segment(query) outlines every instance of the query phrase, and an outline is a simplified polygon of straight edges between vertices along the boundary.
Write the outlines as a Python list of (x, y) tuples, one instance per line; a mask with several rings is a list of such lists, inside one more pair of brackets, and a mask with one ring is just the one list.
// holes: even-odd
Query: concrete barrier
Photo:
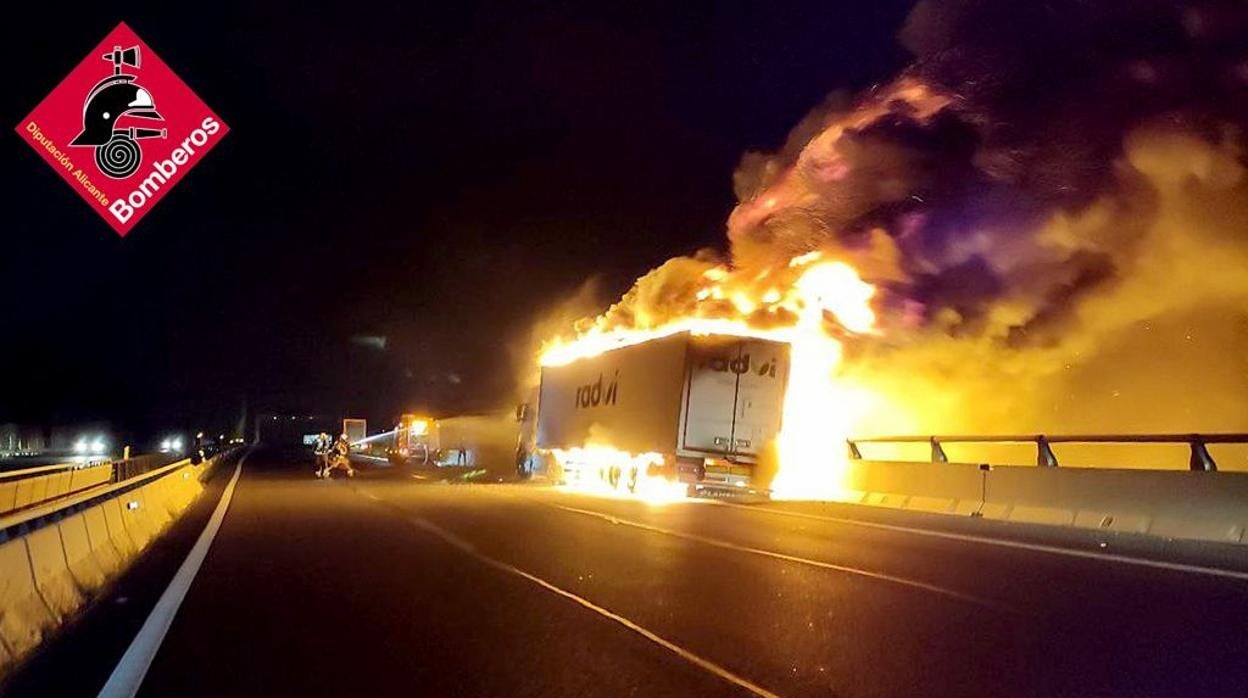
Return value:
[(62, 520), (58, 525), (65, 558), (70, 574), (79, 590), (85, 593), (95, 592), (105, 581), (105, 573), (92, 548), (90, 537), (88, 533), (85, 513), (79, 513)]
[[(48, 466), (15, 473), (0, 473), (0, 517), (17, 511), (105, 485), (111, 482), (113, 471), (112, 463), (81, 468), (70, 468), (66, 466)], [(42, 472), (54, 467), (64, 467), (67, 469)], [(32, 472), (41, 473), (25, 475)]]
[(14, 481), (0, 481), (0, 512), (11, 511), (15, 509), (16, 497), (17, 496), (18, 482)]
[(123, 559), (127, 559), (138, 550), (138, 546), (127, 530), (122, 514), (121, 504), (118, 498), (110, 498), (102, 503), (99, 507), (102, 511), (105, 518), (110, 540), (118, 551)]
[(33, 490), (35, 483), (35, 478), (28, 478), (16, 481), (16, 490), (13, 510), (21, 509), (31, 504), (33, 500)]
[(42, 493), (42, 497), (36, 501), (44, 501), (56, 498), (62, 495), (68, 488), (68, 479), (69, 473), (53, 473), (40, 478), (43, 482), (44, 489)]
[(38, 591), (58, 621), (65, 618), (78, 608), (83, 599), (82, 594), (69, 571), (58, 526), (50, 525), (38, 529), (24, 537), (30, 559), (30, 567), (33, 573)]
[(86, 509), (82, 513), (91, 550), (106, 580), (120, 569), (125, 559), (118, 549), (110, 536), (103, 507), (99, 506)]
[(184, 473), (184, 479), (173, 495), (172, 500), (177, 508), (182, 508), (202, 494), (204, 487), (202, 479), (198, 473)]
[(146, 515), (145, 502), (141, 488), (124, 493), (119, 499), (122, 521), (137, 550), (141, 550), (148, 545), (157, 532)]
[(1020, 466), (995, 466), (987, 472), (972, 464), (850, 460), (847, 471), (848, 501), (870, 505), (966, 516), (974, 515), (1015, 522), (1145, 534), (1164, 537), (1248, 544), (1248, 472), (1156, 471)]
[(157, 491), (158, 499), (158, 504), (170, 517), (175, 517), (191, 501), (202, 491), (202, 486), (198, 478), (193, 477), (192, 470), (185, 469), (173, 477), (161, 480)]
[(49, 499), (56, 497), (61, 497), (66, 495), (73, 491), (72, 483), (74, 471), (68, 471), (59, 474), (53, 482), (54, 487), (50, 486), (49, 491)]
[(55, 619), (37, 590), (25, 541), (16, 538), (0, 545), (0, 638), (13, 657), (18, 657), (37, 645), (43, 638), (44, 629), (51, 627)]
[(28, 478), (30, 485), (30, 500), (28, 504), (36, 504), (46, 499), (48, 484), (48, 478), (45, 476)]
[(158, 504), (167, 514), (174, 515), (180, 510), (180, 506), (183, 496), (185, 484), (190, 481), (189, 472), (184, 470), (175, 477), (170, 478), (162, 482), (157, 490)]
[[(12, 503), (25, 502), (28, 510), (0, 518), (0, 526), (8, 531), (32, 529), (0, 544), (0, 677), (111, 580), (185, 510), (203, 490), (202, 480), (212, 466), (194, 466), (182, 462), (168, 466), (144, 482), (114, 484), (98, 495), (93, 489), (111, 479), (111, 466), (106, 475), (93, 468), (22, 479), (0, 485), (0, 506), (12, 495)], [(67, 504), (30, 506), (40, 496), (64, 496)]]
[(79, 469), (71, 471), (71, 480), (69, 492), (75, 492), (109, 483), (112, 479), (113, 469), (111, 464)]
[[(139, 489), (142, 499), (142, 508), (140, 513), (144, 516), (148, 524), (157, 533), (161, 532), (171, 520), (172, 516), (166, 505), (167, 485), (159, 481)], [(162, 478), (162, 481), (176, 478), (179, 474), (175, 474), (167, 478)]]

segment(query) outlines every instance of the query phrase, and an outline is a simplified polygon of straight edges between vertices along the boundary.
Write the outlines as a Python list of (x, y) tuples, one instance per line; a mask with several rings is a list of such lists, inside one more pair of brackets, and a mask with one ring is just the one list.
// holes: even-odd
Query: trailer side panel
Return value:
[(676, 444), (685, 385), (687, 333), (614, 350), (562, 366), (543, 366), (538, 409), (537, 444), (540, 448), (569, 448), (597, 444), (606, 445), (635, 454), (649, 452), (670, 453)]

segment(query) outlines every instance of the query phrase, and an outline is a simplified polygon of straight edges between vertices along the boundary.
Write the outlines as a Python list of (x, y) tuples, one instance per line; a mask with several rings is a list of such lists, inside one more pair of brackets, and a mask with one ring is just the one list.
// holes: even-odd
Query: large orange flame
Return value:
[[(576, 473), (578, 479), (566, 482), (565, 487), (573, 491), (611, 497), (631, 497), (640, 499), (650, 504), (664, 504), (686, 499), (686, 485), (650, 473), (651, 466), (661, 466), (665, 460), (662, 454), (654, 453), (630, 454), (607, 445), (592, 443), (585, 446), (568, 449), (552, 449), (552, 455), (565, 473)], [(619, 476), (613, 485), (607, 473), (615, 468)]]
[[(845, 456), (843, 444), (853, 422), (854, 392), (837, 384), (842, 354), (841, 336), (873, 332), (876, 318), (871, 303), (876, 290), (844, 262), (828, 259), (818, 251), (793, 258), (784, 265), (754, 273), (717, 265), (704, 271), (693, 290), (693, 302), (686, 312), (667, 318), (645, 317), (645, 326), (634, 316), (630, 325), (614, 325), (605, 314), (574, 338), (551, 341), (539, 357), (542, 365), (562, 365), (611, 350), (687, 331), (696, 335), (719, 334), (786, 342), (791, 346), (791, 362), (781, 432), (778, 441), (779, 469), (772, 485), (773, 496), (787, 498), (835, 498), (840, 491)], [(645, 461), (648, 454), (624, 454), (605, 444), (586, 444), (584, 448), (554, 454), (561, 462), (567, 458), (595, 462), (605, 459), (627, 462)], [(661, 499), (672, 492), (664, 490)]]

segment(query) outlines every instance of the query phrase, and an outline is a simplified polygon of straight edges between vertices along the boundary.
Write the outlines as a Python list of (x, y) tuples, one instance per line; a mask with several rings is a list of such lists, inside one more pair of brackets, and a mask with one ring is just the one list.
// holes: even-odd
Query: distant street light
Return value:
[(163, 453), (182, 453), (184, 444), (182, 437), (178, 436), (171, 436), (164, 439), (160, 442), (160, 451)]
[(83, 455), (90, 454), (102, 454), (106, 452), (107, 446), (107, 439), (102, 435), (81, 435), (75, 442), (72, 448), (74, 453)]

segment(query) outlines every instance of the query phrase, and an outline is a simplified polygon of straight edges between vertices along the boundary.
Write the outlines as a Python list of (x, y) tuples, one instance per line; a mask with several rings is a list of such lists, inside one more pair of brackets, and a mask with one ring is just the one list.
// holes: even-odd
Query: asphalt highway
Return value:
[[(1238, 549), (1171, 545), (825, 504), (680, 502), (662, 505), (569, 493), (535, 485), (462, 485), (389, 469), (362, 470), (354, 480), (317, 481), (305, 457), (260, 449), (248, 457), (223, 523), (152, 663), (140, 696), (640, 695), (1029, 696), (1248, 695), (1248, 559)], [(12, 695), (95, 695), (208, 518), (229, 472), (216, 477), (212, 491), (140, 565), (6, 686)]]

